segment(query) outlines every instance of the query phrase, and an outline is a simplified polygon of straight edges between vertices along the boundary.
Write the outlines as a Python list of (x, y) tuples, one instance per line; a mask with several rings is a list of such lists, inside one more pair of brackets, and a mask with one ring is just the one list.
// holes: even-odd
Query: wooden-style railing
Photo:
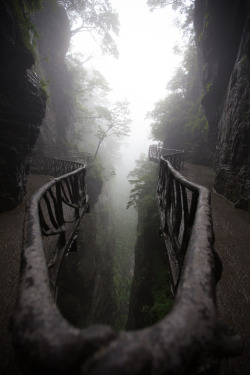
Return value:
[(184, 160), (184, 155), (185, 155), (184, 151), (180, 150), (172, 149), (167, 149), (162, 147), (158, 147), (158, 145), (151, 145), (150, 147), (149, 145), (149, 150), (148, 155), (149, 161), (158, 162), (156, 163), (160, 162), (162, 156), (165, 160), (169, 160), (174, 168), (178, 171), (179, 171), (183, 168)]
[(66, 160), (58, 158), (37, 156), (39, 157), (33, 157), (30, 167), (31, 172), (35, 174), (41, 174), (53, 176), (55, 177), (63, 175), (76, 170), (86, 165), (86, 162), (78, 162), (79, 159), (73, 158), (73, 161), (69, 158)]
[[(95, 375), (110, 374), (123, 375), (192, 374), (205, 373), (206, 365), (221, 357), (237, 354), (241, 352), (241, 343), (238, 336), (227, 336), (218, 321), (215, 300), (217, 258), (213, 246), (214, 239), (210, 208), (210, 195), (208, 190), (185, 180), (173, 166), (175, 162), (179, 165), (180, 152), (175, 152), (160, 158), (160, 168), (158, 190), (159, 205), (161, 220), (161, 233), (166, 241), (168, 257), (171, 268), (173, 287), (175, 294), (174, 306), (171, 311), (163, 320), (148, 328), (129, 332), (117, 332), (107, 326), (94, 326), (84, 329), (79, 329), (72, 326), (62, 317), (56, 306), (51, 293), (50, 264), (45, 255), (42, 234), (63, 236), (61, 241), (65, 244), (64, 229), (68, 222), (64, 217), (64, 205), (74, 210), (73, 218), (79, 219), (87, 207), (86, 193), (84, 179), (84, 167), (59, 178), (40, 189), (33, 198), (27, 212), (25, 223), (20, 286), (16, 313), (12, 322), (13, 341), (18, 353), (23, 373), (28, 374), (74, 374)], [(61, 208), (57, 209), (57, 201)]]
[(37, 157), (33, 159), (31, 166), (31, 172), (36, 173), (45, 174), (51, 176), (61, 176), (52, 180), (40, 188), (32, 198), (30, 204), (27, 209), (24, 231), (24, 239), (26, 248), (34, 247), (37, 241), (37, 237), (40, 237), (40, 244), (47, 266), (49, 275), (50, 287), (56, 298), (56, 289), (57, 278), (62, 261), (68, 251), (72, 250), (77, 234), (80, 221), (84, 213), (88, 212), (89, 208), (85, 180), (86, 166), (80, 163), (56, 159), (56, 158)]

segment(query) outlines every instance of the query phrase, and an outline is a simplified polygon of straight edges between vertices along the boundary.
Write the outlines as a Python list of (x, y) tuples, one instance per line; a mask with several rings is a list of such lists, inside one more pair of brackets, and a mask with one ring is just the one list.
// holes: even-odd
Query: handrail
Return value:
[[(198, 203), (199, 196), (203, 196), (205, 205), (210, 213), (210, 193), (208, 189), (190, 182), (183, 177), (180, 173), (173, 168), (169, 160), (162, 156), (160, 163), (159, 177), (157, 191), (159, 209), (161, 226), (161, 234), (164, 238), (166, 245), (172, 279), (172, 283), (173, 291), (176, 290), (178, 283), (185, 256), (192, 232), (196, 215), (197, 217)], [(210, 236), (210, 241), (211, 253), (214, 253), (213, 247), (214, 239), (213, 229), (211, 219), (205, 215), (199, 215), (198, 220), (207, 224), (207, 232)], [(198, 240), (201, 241), (201, 249), (203, 246), (202, 242), (205, 234), (200, 232), (198, 235)]]
[(75, 161), (86, 164), (90, 164), (93, 160), (94, 156), (92, 153), (82, 152), (76, 155), (72, 155), (65, 157), (67, 158), (63, 157), (64, 158), (57, 157), (57, 159), (60, 159), (65, 160), (65, 159), (69, 161)]
[[(210, 195), (207, 189), (191, 183), (183, 178), (171, 165), (169, 161), (162, 158), (158, 190), (163, 220), (167, 223), (162, 228), (164, 234), (173, 231), (172, 239), (180, 241), (177, 234), (182, 231), (180, 222), (188, 225), (189, 235), (182, 235), (186, 248), (178, 254), (179, 263), (181, 270), (178, 274), (174, 305), (171, 311), (163, 320), (148, 328), (132, 332), (116, 332), (109, 326), (93, 326), (82, 330), (72, 327), (60, 314), (54, 302), (50, 291), (48, 271), (44, 255), (41, 231), (36, 225), (39, 210), (35, 199), (32, 200), (25, 225), (25, 239), (22, 257), (21, 280), (16, 313), (13, 320), (13, 338), (25, 374), (86, 374), (90, 375), (115, 374), (119, 375), (172, 374), (190, 374), (212, 356), (217, 358), (241, 353), (241, 343), (238, 336), (228, 337), (218, 323), (215, 302), (215, 290), (216, 280), (215, 271), (216, 259), (213, 247), (213, 232), (210, 208)], [(188, 193), (183, 193), (182, 198), (184, 207), (181, 220), (177, 200), (181, 190), (189, 189), (195, 196), (189, 204)], [(174, 204), (168, 202), (173, 199)]]
[(185, 154), (183, 150), (169, 149), (164, 148), (160, 146), (154, 144), (149, 146), (149, 150), (148, 155), (149, 161), (153, 161), (157, 163), (160, 162), (161, 157), (164, 156), (165, 159), (170, 161), (173, 167), (178, 171), (182, 170), (184, 162), (184, 158)]
[[(85, 178), (86, 166), (80, 163), (72, 162), (49, 157), (38, 157), (33, 159), (31, 166), (33, 172), (57, 176), (63, 173), (61, 177), (55, 178), (43, 186), (34, 194), (28, 207), (25, 221), (24, 240), (32, 246), (32, 242), (36, 236), (43, 237), (43, 249), (48, 269), (51, 290), (56, 298), (57, 288), (56, 289), (57, 278), (62, 261), (66, 254), (73, 246), (77, 233), (81, 218), (85, 212), (89, 211), (88, 198), (86, 190)], [(32, 221), (29, 219), (32, 215)]]
[(50, 175), (55, 177), (64, 175), (65, 174), (73, 171), (81, 167), (85, 164), (69, 160), (60, 159), (60, 158), (47, 157), (37, 156), (32, 159), (30, 167), (31, 172), (37, 174), (43, 174)]

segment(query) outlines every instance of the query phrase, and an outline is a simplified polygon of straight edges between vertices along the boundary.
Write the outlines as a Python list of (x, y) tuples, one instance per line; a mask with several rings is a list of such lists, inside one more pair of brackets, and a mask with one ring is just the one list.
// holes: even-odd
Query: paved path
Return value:
[[(11, 344), (11, 340), (9, 330), (9, 323), (10, 317), (13, 312), (15, 305), (18, 281), (21, 247), (23, 222), (25, 210), (26, 198), (16, 209), (9, 211), (0, 214), (0, 375), (19, 375), (20, 373), (16, 365), (14, 354)], [(28, 197), (32, 195), (39, 187), (48, 181), (48, 177), (44, 176), (32, 176), (29, 180), (27, 187)]]
[(242, 336), (244, 345), (244, 352), (242, 356), (232, 359), (223, 361), (221, 373), (227, 375), (250, 375), (250, 216), (247, 212), (234, 208), (233, 205), (222, 197), (213, 192), (212, 188), (214, 179), (214, 171), (210, 168), (185, 163), (183, 175), (191, 181), (207, 187), (211, 189), (211, 201), (213, 221), (215, 236), (215, 248), (221, 257), (223, 264), (223, 272), (222, 277), (217, 286), (217, 301), (219, 316), (220, 320)]

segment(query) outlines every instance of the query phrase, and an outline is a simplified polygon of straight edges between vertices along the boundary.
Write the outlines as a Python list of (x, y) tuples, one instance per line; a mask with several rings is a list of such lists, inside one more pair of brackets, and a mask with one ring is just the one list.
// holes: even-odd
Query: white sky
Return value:
[(131, 126), (132, 131), (126, 151), (127, 157), (130, 153), (131, 159), (138, 158), (141, 152), (147, 153), (149, 144), (153, 142), (148, 140), (149, 134), (149, 128), (148, 123), (145, 119), (146, 113), (154, 108), (154, 103), (166, 96), (166, 85), (179, 63), (181, 58), (173, 53), (173, 48), (180, 38), (179, 31), (173, 26), (175, 15), (170, 5), (162, 9), (150, 12), (146, 4), (146, 0), (112, 0), (111, 2), (114, 9), (119, 13), (120, 25), (120, 34), (117, 39), (117, 43), (119, 51), (119, 60), (106, 56), (101, 56), (98, 48), (89, 34), (85, 32), (79, 33), (72, 39), (74, 50), (82, 53), (87, 56), (93, 52), (96, 57), (84, 65), (86, 67), (94, 67), (102, 73), (113, 90), (111, 97), (112, 100), (121, 100), (126, 98), (130, 102), (131, 116), (133, 122)]

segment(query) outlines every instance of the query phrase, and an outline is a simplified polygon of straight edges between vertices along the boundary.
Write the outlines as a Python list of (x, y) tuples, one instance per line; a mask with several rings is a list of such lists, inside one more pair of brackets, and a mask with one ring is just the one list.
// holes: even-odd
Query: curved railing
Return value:
[[(165, 240), (170, 269), (171, 271), (173, 291), (177, 289), (186, 253), (191, 238), (199, 244), (201, 252), (208, 244), (210, 248), (211, 256), (215, 258), (213, 267), (218, 270), (220, 266), (218, 257), (213, 248), (214, 238), (210, 209), (210, 193), (208, 189), (190, 182), (183, 177), (173, 166), (171, 162), (172, 155), (167, 157), (163, 156), (160, 161), (159, 177), (157, 191), (161, 228), (160, 232)], [(192, 280), (192, 274), (190, 274), (190, 283), (195, 285), (195, 280)], [(208, 263), (207, 267), (212, 267), (212, 263)], [(214, 284), (216, 275), (214, 272)], [(204, 232), (201, 228), (205, 228)]]
[(72, 154), (69, 156), (63, 158), (59, 158), (57, 159), (61, 159), (65, 160), (79, 162), (88, 165), (92, 163), (93, 162), (94, 154), (85, 152), (78, 152), (78, 153), (74, 155)]
[(62, 261), (68, 251), (74, 249), (75, 241), (81, 218), (85, 212), (89, 211), (88, 198), (86, 190), (85, 177), (86, 168), (84, 164), (69, 161), (59, 160), (55, 158), (35, 157), (31, 164), (31, 172), (54, 176), (63, 175), (53, 179), (38, 190), (33, 196), (27, 209), (24, 230), (24, 255), (27, 248), (33, 248), (34, 254), (38, 250), (37, 243), (38, 240), (47, 265), (49, 277), (50, 287), (56, 298), (56, 286), (57, 278)]
[(184, 158), (185, 154), (184, 151), (180, 150), (172, 149), (168, 149), (161, 147), (157, 145), (150, 145), (148, 155), (149, 161), (158, 162), (156, 163), (160, 162), (161, 156), (162, 158), (163, 155), (165, 160), (169, 160), (174, 168), (178, 171), (182, 170), (184, 162)]
[[(123, 375), (168, 374), (189, 374), (198, 369), (198, 373), (202, 373), (202, 367), (207, 360), (241, 353), (241, 343), (237, 336), (228, 337), (218, 323), (215, 303), (216, 267), (216, 257), (213, 247), (213, 232), (210, 208), (210, 195), (207, 189), (191, 183), (186, 180), (174, 169), (169, 160), (162, 157), (160, 169), (158, 192), (162, 224), (162, 235), (169, 237), (178, 266), (174, 283), (175, 295), (174, 305), (171, 311), (163, 320), (148, 328), (132, 332), (116, 332), (109, 326), (93, 326), (82, 330), (73, 327), (62, 318), (53, 300), (50, 289), (48, 270), (44, 254), (44, 248), (38, 223), (39, 208), (36, 199), (42, 195), (42, 191), (37, 193), (37, 197), (32, 199), (25, 225), (25, 240), (22, 257), (21, 280), (17, 309), (13, 322), (13, 338), (25, 374), (90, 374), (94, 375), (111, 374)], [(69, 175), (75, 176), (74, 172)]]
[(73, 160), (66, 160), (58, 158), (48, 157), (37, 156), (32, 159), (30, 167), (31, 172), (35, 174), (41, 174), (50, 175), (55, 177), (64, 175), (77, 169), (82, 167), (87, 163), (77, 162), (74, 157)]

